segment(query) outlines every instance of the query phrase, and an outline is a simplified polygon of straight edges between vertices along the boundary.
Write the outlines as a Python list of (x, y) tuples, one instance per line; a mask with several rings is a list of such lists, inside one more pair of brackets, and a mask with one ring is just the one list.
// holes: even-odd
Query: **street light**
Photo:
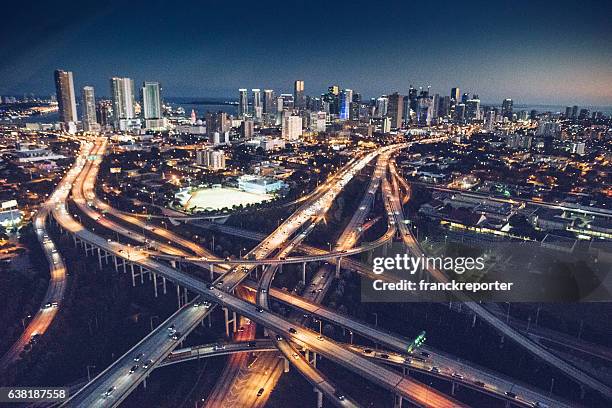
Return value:
[(87, 368), (88, 382), (92, 381), (91, 380), (90, 368), (96, 368), (96, 366), (94, 365), (87, 365), (86, 370)]

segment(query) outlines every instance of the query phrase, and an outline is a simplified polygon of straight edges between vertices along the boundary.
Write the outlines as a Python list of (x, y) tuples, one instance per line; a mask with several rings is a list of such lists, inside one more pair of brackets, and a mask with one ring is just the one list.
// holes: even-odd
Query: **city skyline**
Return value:
[[(187, 3), (182, 7), (169, 8), (160, 3), (144, 8), (139, 2), (120, 6), (111, 4), (103, 8), (89, 9), (83, 5), (63, 8), (64, 15), (44, 4), (26, 12), (16, 8), (9, 13), (36, 22), (12, 42), (1, 45), (0, 94), (51, 94), (54, 87), (47, 74), (60, 67), (75, 73), (76, 86), (92, 85), (100, 96), (107, 96), (107, 80), (113, 76), (132, 77), (136, 82), (155, 81), (162, 83), (168, 97), (233, 97), (236, 89), (244, 87), (270, 88), (290, 93), (296, 79), (305, 80), (305, 94), (318, 95), (334, 82), (368, 97), (405, 91), (410, 86), (432, 86), (441, 93), (455, 86), (470, 92), (478, 92), (486, 103), (509, 98), (529, 104), (574, 104), (596, 106), (612, 104), (612, 73), (609, 69), (612, 53), (608, 45), (612, 32), (605, 18), (610, 4), (594, 1), (587, 5), (563, 2), (553, 5), (520, 3), (496, 6), (494, 16), (479, 2), (457, 9), (449, 2), (434, 10), (431, 6), (390, 4), (379, 5), (335, 3), (327, 6), (315, 2), (301, 3), (279, 10), (267, 2), (253, 8), (241, 3), (230, 5), (210, 4), (199, 13), (190, 13), (198, 6)], [(155, 41), (151, 41), (137, 24), (107, 24), (109, 20), (122, 23), (135, 13), (156, 27)], [(21, 18), (13, 18), (2, 30), (19, 31)], [(372, 20), (368, 27), (358, 24), (366, 16)], [(226, 18), (207, 19), (203, 25), (200, 20), (211, 14)], [(34, 41), (39, 45), (23, 47), (24, 43)], [(293, 26), (292, 30), (281, 29), (289, 23)]]

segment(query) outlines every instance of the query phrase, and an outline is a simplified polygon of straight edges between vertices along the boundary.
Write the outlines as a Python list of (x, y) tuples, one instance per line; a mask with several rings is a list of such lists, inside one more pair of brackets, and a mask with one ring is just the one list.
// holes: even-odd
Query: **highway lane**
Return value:
[[(55, 244), (49, 236), (46, 226), (46, 222), (50, 209), (55, 201), (67, 193), (62, 187), (72, 182), (85, 164), (84, 160), (78, 160), (66, 174), (47, 200), (42, 204), (33, 220), (34, 231), (46, 257), (50, 272), (50, 278), (48, 288), (42, 301), (40, 309), (36, 312), (19, 338), (4, 355), (0, 361), (0, 371), (4, 371), (11, 363), (15, 362), (26, 345), (37, 335), (43, 335), (47, 330), (57, 315), (61, 307), (67, 282), (66, 265)], [(90, 142), (82, 146), (79, 157), (89, 154), (93, 146)]]
[[(165, 360), (172, 350), (179, 345), (189, 332), (199, 324), (211, 310), (204, 306), (194, 307), (200, 300), (195, 300), (181, 308), (174, 314), (97, 376), (62, 405), (72, 407), (107, 407), (119, 405), (140, 382), (145, 380), (156, 365)], [(171, 337), (172, 333), (168, 328), (172, 326), (176, 332), (176, 339)]]
[[(498, 373), (475, 366), (471, 363), (456, 358), (440, 352), (428, 346), (422, 346), (418, 349), (429, 354), (425, 362), (420, 363), (421, 356), (417, 353), (411, 355), (406, 352), (411, 340), (399, 335), (339, 313), (326, 307), (286, 291), (271, 287), (269, 294), (272, 298), (297, 309), (301, 312), (329, 322), (352, 331), (357, 334), (374, 342), (386, 349), (395, 351), (395, 355), (390, 351), (376, 352), (370, 348), (360, 347), (351, 347), (351, 349), (361, 352), (366, 349), (370, 349), (371, 353), (364, 353), (368, 356), (377, 355), (384, 355), (395, 356), (388, 361), (404, 364), (408, 361), (412, 362), (415, 367), (429, 372), (432, 367), (438, 367), (441, 372), (440, 377), (451, 377), (455, 373), (459, 373), (473, 386), (478, 380), (488, 385), (484, 390), (505, 398), (505, 391), (512, 391), (527, 401), (534, 402), (539, 401), (555, 407), (569, 406), (556, 398), (550, 398), (542, 391), (523, 385)], [(258, 286), (250, 282), (245, 282), (245, 286), (253, 291)]]
[[(572, 379), (597, 391), (608, 399), (612, 400), (612, 388), (575, 367), (532, 340), (522, 334), (498, 318), (480, 304), (475, 302), (469, 297), (461, 292), (455, 296), (484, 321), (525, 349), (545, 362), (558, 369)], [(403, 211), (396, 191), (390, 201), (395, 209), (394, 213), (401, 237), (407, 249), (415, 256), (420, 256), (425, 253), (404, 221)], [(437, 282), (449, 282), (450, 278), (441, 270), (431, 267), (426, 270)], [(399, 173), (392, 173), (394, 179), (399, 179)], [(389, 189), (388, 194), (392, 194)]]
[[(278, 316), (266, 311), (259, 312), (249, 303), (214, 288), (196, 278), (157, 262), (145, 255), (136, 253), (129, 260), (134, 263), (168, 278), (195, 293), (199, 293), (207, 299), (227, 307), (272, 330), (338, 363), (372, 381), (388, 389), (396, 391), (408, 400), (414, 401), (425, 406), (454, 407), (465, 406), (438, 392), (410, 379), (402, 378), (397, 373), (381, 367), (345, 349), (329, 339), (319, 340), (319, 334), (301, 327), (299, 332), (294, 334), (289, 331), (290, 323)], [(54, 211), (54, 215), (65, 229), (75, 234), (84, 241), (92, 243), (110, 253), (121, 258), (127, 259), (128, 255), (115, 243), (111, 242), (85, 229), (72, 218), (62, 206)], [(127, 367), (118, 363), (111, 372), (121, 371)], [(138, 382), (137, 378), (133, 377), (130, 381), (134, 387)], [(93, 386), (96, 391), (102, 389), (94, 386), (99, 383), (95, 381)]]
[[(83, 198), (78, 194), (79, 188), (83, 188), (83, 194), (87, 200), (88, 207), (91, 203), (105, 213), (110, 213), (117, 216), (121, 219), (140, 228), (150, 227), (137, 218), (118, 213), (111, 207), (97, 199), (93, 186), (97, 172), (96, 160), (87, 171), (82, 187), (76, 187), (77, 193), (74, 198), (79, 207), (89, 215), (92, 219), (99, 219), (98, 215), (85, 205)], [(230, 360), (228, 366), (222, 375), (225, 380), (221, 386), (216, 388), (208, 399), (210, 406), (210, 401), (219, 401), (227, 399), (231, 393), (233, 383), (232, 378), (236, 377), (239, 370), (244, 363), (244, 356), (233, 356)], [(155, 233), (164, 234), (164, 238), (171, 239), (177, 235), (163, 229), (154, 229)], [(143, 239), (139, 234), (137, 235), (128, 231), (123, 231), (124, 235), (128, 235), (130, 238)], [(118, 226), (114, 226), (108, 219), (104, 219), (105, 227), (119, 230)], [(103, 144), (96, 153), (101, 155), (104, 149)], [(193, 246), (189, 248), (195, 252), (199, 249)], [(304, 233), (299, 235), (302, 239), (307, 235)], [(257, 401), (264, 401), (266, 398), (261, 398)], [(274, 366), (277, 362), (272, 361)], [(312, 224), (311, 231), (314, 224)]]

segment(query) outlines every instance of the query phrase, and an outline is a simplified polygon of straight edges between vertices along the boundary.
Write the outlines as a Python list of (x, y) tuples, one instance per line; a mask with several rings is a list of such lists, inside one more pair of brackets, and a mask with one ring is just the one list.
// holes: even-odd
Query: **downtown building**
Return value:
[(141, 120), (135, 116), (134, 81), (130, 78), (113, 77), (110, 81), (113, 106), (113, 123), (116, 130), (124, 131), (139, 130), (141, 127)]
[(74, 87), (73, 74), (71, 71), (56, 70), (54, 73), (56, 92), (60, 119), (65, 130), (71, 133), (76, 133), (76, 124), (78, 120), (76, 104), (76, 100)]
[(167, 122), (162, 113), (161, 92), (161, 87), (159, 82), (149, 82), (145, 81), (141, 89), (142, 110), (146, 129), (157, 130), (164, 130), (167, 126)]
[(82, 90), (82, 101), (83, 99), (82, 118), (83, 130), (86, 132), (99, 132), (101, 128), (97, 121), (96, 108), (94, 89), (92, 86), (85, 86)]
[(224, 170), (226, 167), (226, 162), (225, 153), (220, 150), (207, 149), (203, 150), (196, 151), (196, 163), (199, 165), (204, 166), (211, 170), (217, 171), (218, 170)]

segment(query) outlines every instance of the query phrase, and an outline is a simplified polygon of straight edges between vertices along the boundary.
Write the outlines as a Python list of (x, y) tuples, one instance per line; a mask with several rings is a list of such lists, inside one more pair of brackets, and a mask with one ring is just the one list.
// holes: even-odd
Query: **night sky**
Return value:
[(276, 1), (105, 1), (90, 2), (66, 0), (3, 3), (0, 30), (0, 95), (31, 93), (47, 95), (54, 91), (53, 70), (59, 68), (74, 71), (76, 87), (93, 84), (98, 95), (108, 95), (110, 76), (130, 76), (138, 83), (144, 80), (161, 81), (165, 96), (236, 97), (237, 88), (272, 88), (278, 91), (290, 91), (294, 79), (305, 79), (307, 94), (318, 95), (332, 83), (361, 92), (366, 98), (396, 91), (405, 93), (409, 86), (431, 85), (434, 92), (448, 94), (451, 86), (459, 86), (462, 92), (477, 92), (483, 102), (498, 102), (506, 96), (523, 103), (612, 105), (612, 1), (537, 1), (420, 1), (352, 0)]

